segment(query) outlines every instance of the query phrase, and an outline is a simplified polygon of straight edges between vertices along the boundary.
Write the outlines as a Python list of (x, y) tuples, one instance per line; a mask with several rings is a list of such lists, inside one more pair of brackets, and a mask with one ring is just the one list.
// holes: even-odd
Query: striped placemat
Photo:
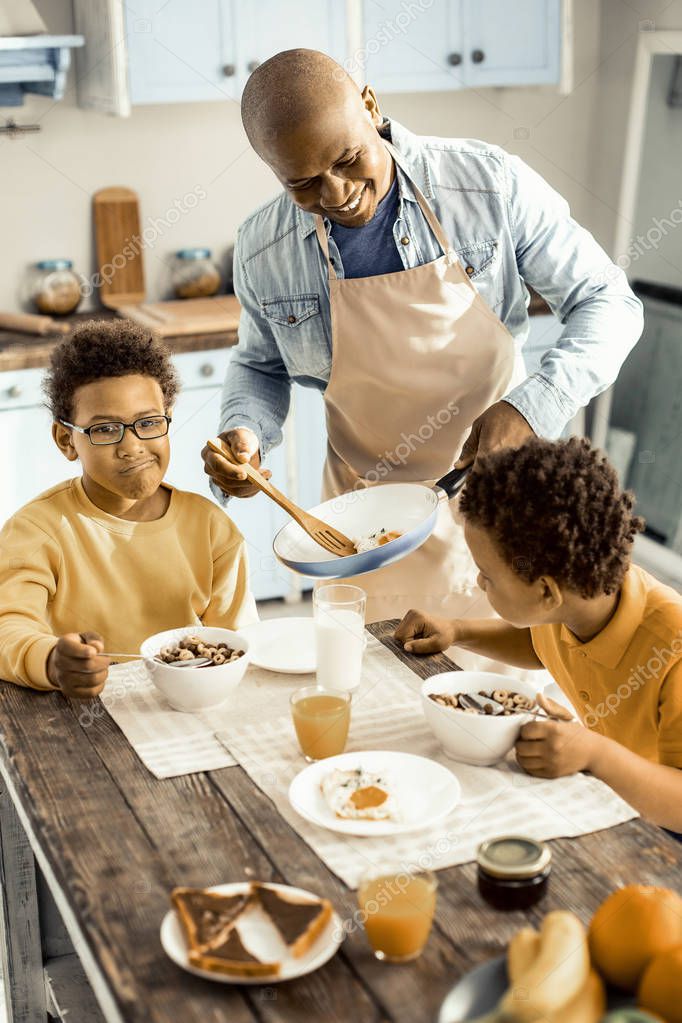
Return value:
[(425, 722), (417, 695), (407, 697), (382, 685), (383, 700), (380, 707), (359, 700), (353, 705), (348, 750), (397, 750), (428, 757), (448, 767), (458, 778), (462, 791), (461, 802), (449, 816), (432, 828), (378, 839), (342, 835), (305, 821), (290, 805), (287, 791), (294, 776), (307, 765), (298, 747), (290, 716), (264, 719), (255, 724), (233, 725), (229, 731), (217, 735), (261, 790), (270, 798), (279, 812), (335, 874), (353, 888), (369, 867), (387, 861), (434, 870), (474, 860), (479, 842), (494, 835), (520, 833), (540, 840), (581, 835), (605, 829), (638, 816), (637, 812), (600, 781), (589, 775), (579, 774), (552, 780), (536, 779), (522, 772), (511, 755), (496, 768), (461, 765), (447, 758)]
[[(216, 737), (216, 732), (231, 734), (231, 729), (289, 715), (289, 700), (291, 693), (300, 687), (315, 684), (315, 676), (284, 674), (263, 670), (250, 665), (234, 696), (222, 706), (202, 713), (183, 713), (172, 708), (151, 682), (142, 660), (112, 666), (100, 700), (83, 705), (78, 717), (83, 727), (91, 726), (97, 716), (108, 713), (117, 724), (149, 771), (158, 778), (164, 778), (233, 766), (236, 760)], [(375, 638), (369, 635), (363, 661), (362, 683), (353, 701), (377, 708), (389, 697), (419, 692), (422, 680)]]

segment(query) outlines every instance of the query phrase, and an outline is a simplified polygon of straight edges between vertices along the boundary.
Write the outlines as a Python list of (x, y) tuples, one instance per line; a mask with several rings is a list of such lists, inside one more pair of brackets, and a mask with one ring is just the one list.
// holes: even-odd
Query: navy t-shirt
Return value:
[(360, 227), (351, 228), (332, 222), (331, 234), (339, 249), (345, 278), (356, 278), (396, 272), (405, 269), (401, 257), (397, 249), (393, 233), (393, 229), (398, 213), (399, 199), (398, 180), (396, 175), (390, 189), (378, 205), (374, 217), (366, 224)]

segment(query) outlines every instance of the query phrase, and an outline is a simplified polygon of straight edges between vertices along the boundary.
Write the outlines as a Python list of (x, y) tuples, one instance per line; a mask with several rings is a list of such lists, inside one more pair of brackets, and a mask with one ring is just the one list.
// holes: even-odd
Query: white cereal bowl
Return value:
[[(151, 681), (163, 694), (168, 702), (174, 709), (187, 712), (203, 711), (221, 705), (233, 694), (244, 675), (250, 660), (249, 641), (244, 634), (223, 628), (193, 625), (160, 632), (145, 639), (140, 648)], [(175, 643), (190, 635), (200, 636), (204, 642), (226, 642), (230, 647), (246, 651), (241, 657), (229, 663), (198, 668), (186, 668), (172, 667), (154, 658), (163, 647)]]
[(421, 689), (422, 705), (426, 720), (448, 756), (460, 762), (480, 766), (491, 766), (503, 759), (515, 744), (522, 726), (532, 719), (533, 715), (521, 713), (507, 716), (497, 715), (469, 714), (461, 710), (441, 706), (428, 697), (433, 693), (453, 694), (458, 693), (477, 694), (481, 689), (490, 692), (496, 689), (507, 689), (532, 698), (536, 697), (538, 688), (529, 683), (517, 680), (512, 677), (485, 671), (454, 671), (438, 674), (425, 680)]

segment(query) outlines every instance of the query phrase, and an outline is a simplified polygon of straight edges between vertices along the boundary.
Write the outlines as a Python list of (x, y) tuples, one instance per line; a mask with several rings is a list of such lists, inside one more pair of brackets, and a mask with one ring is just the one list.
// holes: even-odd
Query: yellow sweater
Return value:
[(40, 495), (9, 519), (0, 533), (0, 678), (36, 689), (53, 689), (46, 676), (46, 659), (61, 634), (94, 630), (102, 635), (106, 652), (137, 652), (144, 638), (167, 629), (193, 624), (234, 628), (258, 620), (255, 603), (249, 589), (247, 553), (242, 534), (222, 509), (202, 496), (163, 484), (172, 492), (168, 511), (158, 520), (135, 522), (112, 516), (91, 503), (79, 478), (63, 482)]

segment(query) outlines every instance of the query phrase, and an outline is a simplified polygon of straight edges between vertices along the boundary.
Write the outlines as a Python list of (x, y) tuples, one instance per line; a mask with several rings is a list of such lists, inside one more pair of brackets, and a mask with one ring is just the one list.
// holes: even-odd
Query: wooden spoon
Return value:
[(291, 501), (267, 480), (254, 468), (248, 463), (235, 463), (227, 449), (219, 438), (207, 440), (208, 447), (244, 471), (248, 479), (292, 517), (311, 538), (330, 553), (339, 556), (347, 556), (357, 554), (356, 547), (350, 539), (333, 527), (305, 511)]

